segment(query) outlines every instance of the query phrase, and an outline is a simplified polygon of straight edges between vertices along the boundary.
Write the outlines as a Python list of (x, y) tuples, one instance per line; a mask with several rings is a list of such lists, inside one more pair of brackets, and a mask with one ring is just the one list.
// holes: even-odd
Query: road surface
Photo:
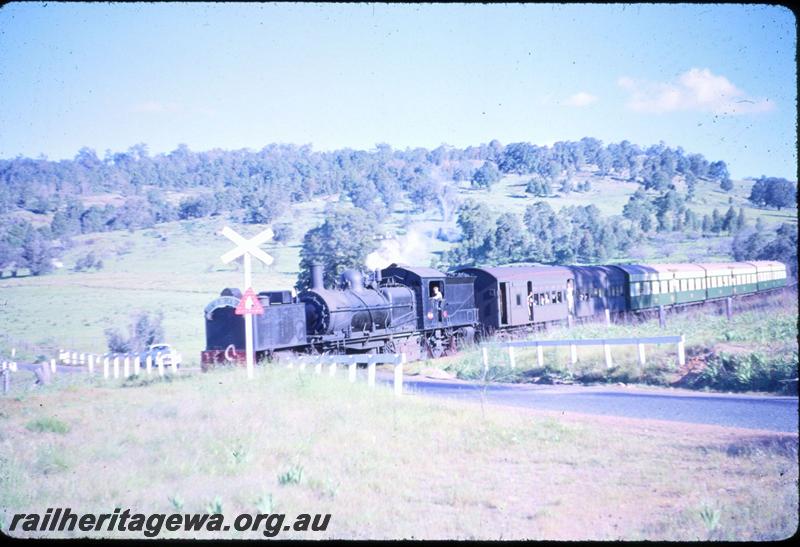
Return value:
[[(662, 420), (794, 433), (798, 433), (798, 398), (794, 396), (749, 395), (706, 393), (660, 388), (641, 388), (616, 386), (532, 385), (492, 384), (487, 386), (485, 395), (487, 403), (544, 410)], [(409, 393), (479, 402), (481, 397), (481, 387), (471, 382), (406, 378), (405, 387)]]
[[(603, 386), (508, 384), (489, 384), (485, 391), (486, 403), (544, 410), (716, 425), (730, 427), (798, 433), (798, 398), (794, 396), (750, 395), (707, 393), (680, 389)], [(408, 393), (426, 396), (443, 397), (475, 402), (481, 401), (481, 387), (477, 383), (455, 380), (438, 380), (408, 376), (404, 380), (404, 388)], [(87, 368), (72, 366), (58, 366), (59, 372), (85, 372)], [(379, 373), (378, 380), (382, 383), (391, 383), (392, 374)], [(20, 369), (32, 370), (36, 366), (29, 364), (19, 364)], [(367, 372), (360, 370), (359, 377)]]

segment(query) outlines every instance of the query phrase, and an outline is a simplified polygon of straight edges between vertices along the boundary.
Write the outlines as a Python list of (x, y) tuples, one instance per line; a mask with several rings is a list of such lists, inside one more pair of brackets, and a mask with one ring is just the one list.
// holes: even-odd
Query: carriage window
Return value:
[(429, 283), (429, 297), (439, 300), (443, 299), (443, 283), (439, 281), (434, 281)]
[(651, 289), (651, 293), (654, 294), (660, 294), (660, 286), (658, 281), (652, 281), (654, 282), (649, 282)]
[(520, 294), (516, 294), (516, 304), (517, 306), (521, 306), (522, 304), (522, 297)]
[(663, 280), (659, 283), (661, 283), (661, 293), (668, 293), (669, 291), (669, 282), (667, 281), (663, 281)]

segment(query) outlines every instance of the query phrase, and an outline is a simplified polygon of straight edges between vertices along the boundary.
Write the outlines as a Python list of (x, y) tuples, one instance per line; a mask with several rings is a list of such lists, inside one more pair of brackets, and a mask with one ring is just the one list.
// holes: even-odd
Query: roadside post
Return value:
[(251, 260), (253, 255), (268, 266), (273, 262), (274, 258), (261, 250), (259, 245), (271, 239), (274, 235), (272, 230), (268, 228), (250, 239), (246, 239), (226, 225), (221, 233), (238, 246), (221, 256), (223, 263), (229, 263), (243, 255), (244, 269), (244, 291), (240, 302), (235, 311), (237, 315), (244, 315), (245, 327), (246, 356), (247, 372), (248, 378), (253, 379), (254, 369), (253, 326), (252, 318), (253, 314), (263, 314), (264, 310), (252, 288)]

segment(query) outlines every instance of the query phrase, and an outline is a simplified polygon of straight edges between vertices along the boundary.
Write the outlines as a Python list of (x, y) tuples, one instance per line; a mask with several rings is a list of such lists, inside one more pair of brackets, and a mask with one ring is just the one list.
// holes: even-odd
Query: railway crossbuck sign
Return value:
[[(252, 288), (252, 255), (268, 266), (274, 261), (273, 257), (261, 250), (259, 245), (272, 239), (273, 233), (270, 227), (248, 240), (226, 225), (220, 232), (238, 246), (220, 257), (224, 263), (229, 263), (242, 256), (244, 264), (244, 285), (245, 291), (240, 301), (245, 322), (245, 334), (247, 373), (249, 378), (253, 378), (254, 360), (253, 335), (253, 327), (252, 318), (253, 314), (263, 313), (263, 309)], [(238, 305), (235, 313), (240, 313)]]

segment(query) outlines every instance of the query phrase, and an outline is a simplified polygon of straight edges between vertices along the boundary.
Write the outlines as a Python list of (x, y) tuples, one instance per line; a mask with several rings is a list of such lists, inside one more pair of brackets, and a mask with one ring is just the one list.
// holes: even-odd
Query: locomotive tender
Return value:
[[(437, 357), (473, 341), (477, 332), (487, 334), (594, 316), (608, 311), (613, 314), (642, 312), (656, 308), (688, 305), (771, 290), (787, 285), (786, 265), (772, 260), (734, 263), (670, 264), (637, 264), (601, 266), (537, 266), (461, 267), (447, 274), (431, 268), (393, 264), (376, 272), (366, 281), (356, 269), (343, 272), (336, 288), (324, 288), (321, 265), (311, 266), (312, 287), (293, 297), (290, 291), (267, 291), (257, 294), (265, 313), (253, 317), (254, 347), (258, 357), (271, 356), (280, 351), (309, 352), (405, 352), (412, 360), (424, 354)], [(244, 360), (244, 318), (233, 312), (242, 294), (236, 289), (228, 289), (206, 306), (206, 349), (200, 356), (204, 366), (218, 362)]]

